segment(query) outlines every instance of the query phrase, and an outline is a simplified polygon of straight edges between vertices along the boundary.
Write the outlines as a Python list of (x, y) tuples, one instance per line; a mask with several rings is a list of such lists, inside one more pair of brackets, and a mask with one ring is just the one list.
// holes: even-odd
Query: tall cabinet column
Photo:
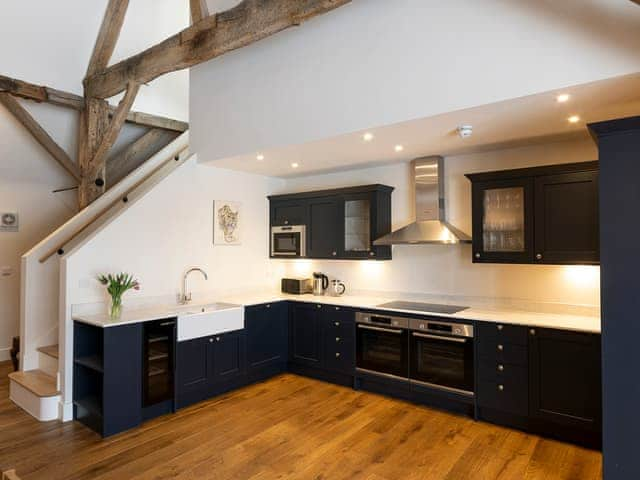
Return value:
[(640, 349), (638, 345), (640, 336), (640, 116), (590, 124), (590, 130), (599, 147), (600, 173), (600, 226), (603, 392), (603, 447), (605, 480), (640, 478), (640, 457), (638, 453), (638, 440), (640, 436), (640, 416), (637, 409), (640, 404)]

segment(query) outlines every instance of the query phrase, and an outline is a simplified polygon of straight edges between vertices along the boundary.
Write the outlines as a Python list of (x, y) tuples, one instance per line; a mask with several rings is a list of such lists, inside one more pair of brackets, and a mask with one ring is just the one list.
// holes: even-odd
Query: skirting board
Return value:
[(0, 348), (0, 362), (9, 361), (11, 357), (10, 356), (10, 352), (11, 348), (9, 347), (5, 348)]

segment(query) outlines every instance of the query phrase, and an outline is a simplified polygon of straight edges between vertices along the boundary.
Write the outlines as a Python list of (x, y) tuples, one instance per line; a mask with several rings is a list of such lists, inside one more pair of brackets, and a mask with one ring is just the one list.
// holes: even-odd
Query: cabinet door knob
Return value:
[(340, 307), (335, 307), (336, 312), (337, 311), (340, 310)]
[(502, 331), (504, 327), (503, 325), (498, 325), (497, 328), (499, 331)]
[(335, 355), (337, 359), (338, 358), (341, 356), (339, 352), (338, 351)]
[(480, 253), (475, 253), (475, 258), (478, 259), (482, 256), (481, 255)]
[(541, 253), (537, 253), (539, 254), (536, 254), (535, 258), (538, 260), (542, 260), (543, 259), (543, 255)]
[(219, 342), (220, 341), (220, 337), (216, 337), (216, 341)]
[(267, 309), (271, 308), (271, 306), (272, 305), (268, 304), (266, 306)]
[(504, 346), (501, 344), (500, 343), (497, 347), (497, 348), (499, 351), (503, 351), (504, 350)]
[(372, 251), (370, 252), (369, 253), (370, 256), (375, 256), (375, 252)]
[(318, 309), (322, 308), (322, 305), (318, 304), (317, 307)]
[(340, 326), (340, 322), (334, 322), (335, 327), (336, 326)]
[(504, 385), (500, 384), (499, 386), (498, 384), (498, 390), (502, 392), (503, 390), (504, 392)]
[(536, 332), (536, 330), (532, 328), (531, 330), (530, 328), (530, 334), (533, 336), (535, 336)]
[(209, 340), (210, 343), (213, 343), (213, 339), (211, 337)]
[(504, 370), (504, 365), (500, 364), (499, 364), (497, 368), (499, 370), (497, 371), (503, 372)]
[(287, 221), (286, 219), (284, 222), (285, 225), (288, 225), (289, 223), (288, 219)]
[(340, 337), (336, 337), (336, 342), (340, 342)]
[(335, 252), (334, 250), (332, 253), (332, 256), (336, 256), (337, 254), (336, 250)]

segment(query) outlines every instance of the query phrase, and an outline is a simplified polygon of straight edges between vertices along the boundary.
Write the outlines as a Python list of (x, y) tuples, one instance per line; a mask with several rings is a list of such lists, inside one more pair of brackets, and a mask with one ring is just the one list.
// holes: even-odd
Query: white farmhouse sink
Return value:
[(225, 303), (213, 303), (202, 306), (188, 306), (182, 307), (175, 312), (177, 319), (177, 337), (178, 341), (184, 341), (218, 334), (230, 331), (239, 330), (244, 328), (244, 306)]

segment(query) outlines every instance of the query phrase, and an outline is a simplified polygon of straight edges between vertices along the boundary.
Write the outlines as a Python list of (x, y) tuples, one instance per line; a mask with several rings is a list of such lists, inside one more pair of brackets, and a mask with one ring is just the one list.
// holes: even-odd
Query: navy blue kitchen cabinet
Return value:
[(321, 315), (322, 305), (309, 303), (293, 303), (290, 309), (290, 362), (299, 365), (319, 368), (322, 364), (322, 319)]
[(581, 442), (591, 446), (599, 447), (601, 443), (602, 416), (601, 383), (601, 358), (600, 335), (543, 328), (530, 328), (529, 333), (529, 416), (536, 431), (563, 439)]
[(304, 375), (339, 384), (352, 386), (355, 367), (355, 315), (353, 310), (339, 306), (305, 303), (292, 303), (290, 310), (290, 370), (298, 374)]
[(192, 404), (228, 390), (241, 386), (245, 383), (246, 363), (246, 336), (244, 331), (235, 331), (212, 336), (204, 337), (177, 343), (176, 394), (176, 403), (179, 408)]
[(582, 162), (493, 172), (466, 174), (472, 185), (473, 263), (582, 264), (600, 264), (599, 230), (599, 162)]
[(105, 437), (124, 431), (139, 425), (142, 421), (142, 324), (136, 324), (105, 328), (97, 327), (74, 321), (74, 365), (73, 402), (74, 418)]
[(325, 259), (375, 259), (382, 260), (391, 259), (391, 246), (374, 246), (373, 241), (391, 232), (391, 195), (394, 187), (376, 184), (336, 189), (270, 196), (270, 226), (306, 225), (307, 257)]
[(601, 445), (601, 396), (600, 335), (580, 332), (479, 322), (477, 326), (477, 398), (478, 416), (483, 420), (597, 448)]
[(288, 306), (286, 302), (277, 302), (248, 307), (245, 310), (245, 327), (247, 338), (247, 372), (260, 378), (262, 372), (266, 377), (286, 370), (286, 366), (288, 354)]

